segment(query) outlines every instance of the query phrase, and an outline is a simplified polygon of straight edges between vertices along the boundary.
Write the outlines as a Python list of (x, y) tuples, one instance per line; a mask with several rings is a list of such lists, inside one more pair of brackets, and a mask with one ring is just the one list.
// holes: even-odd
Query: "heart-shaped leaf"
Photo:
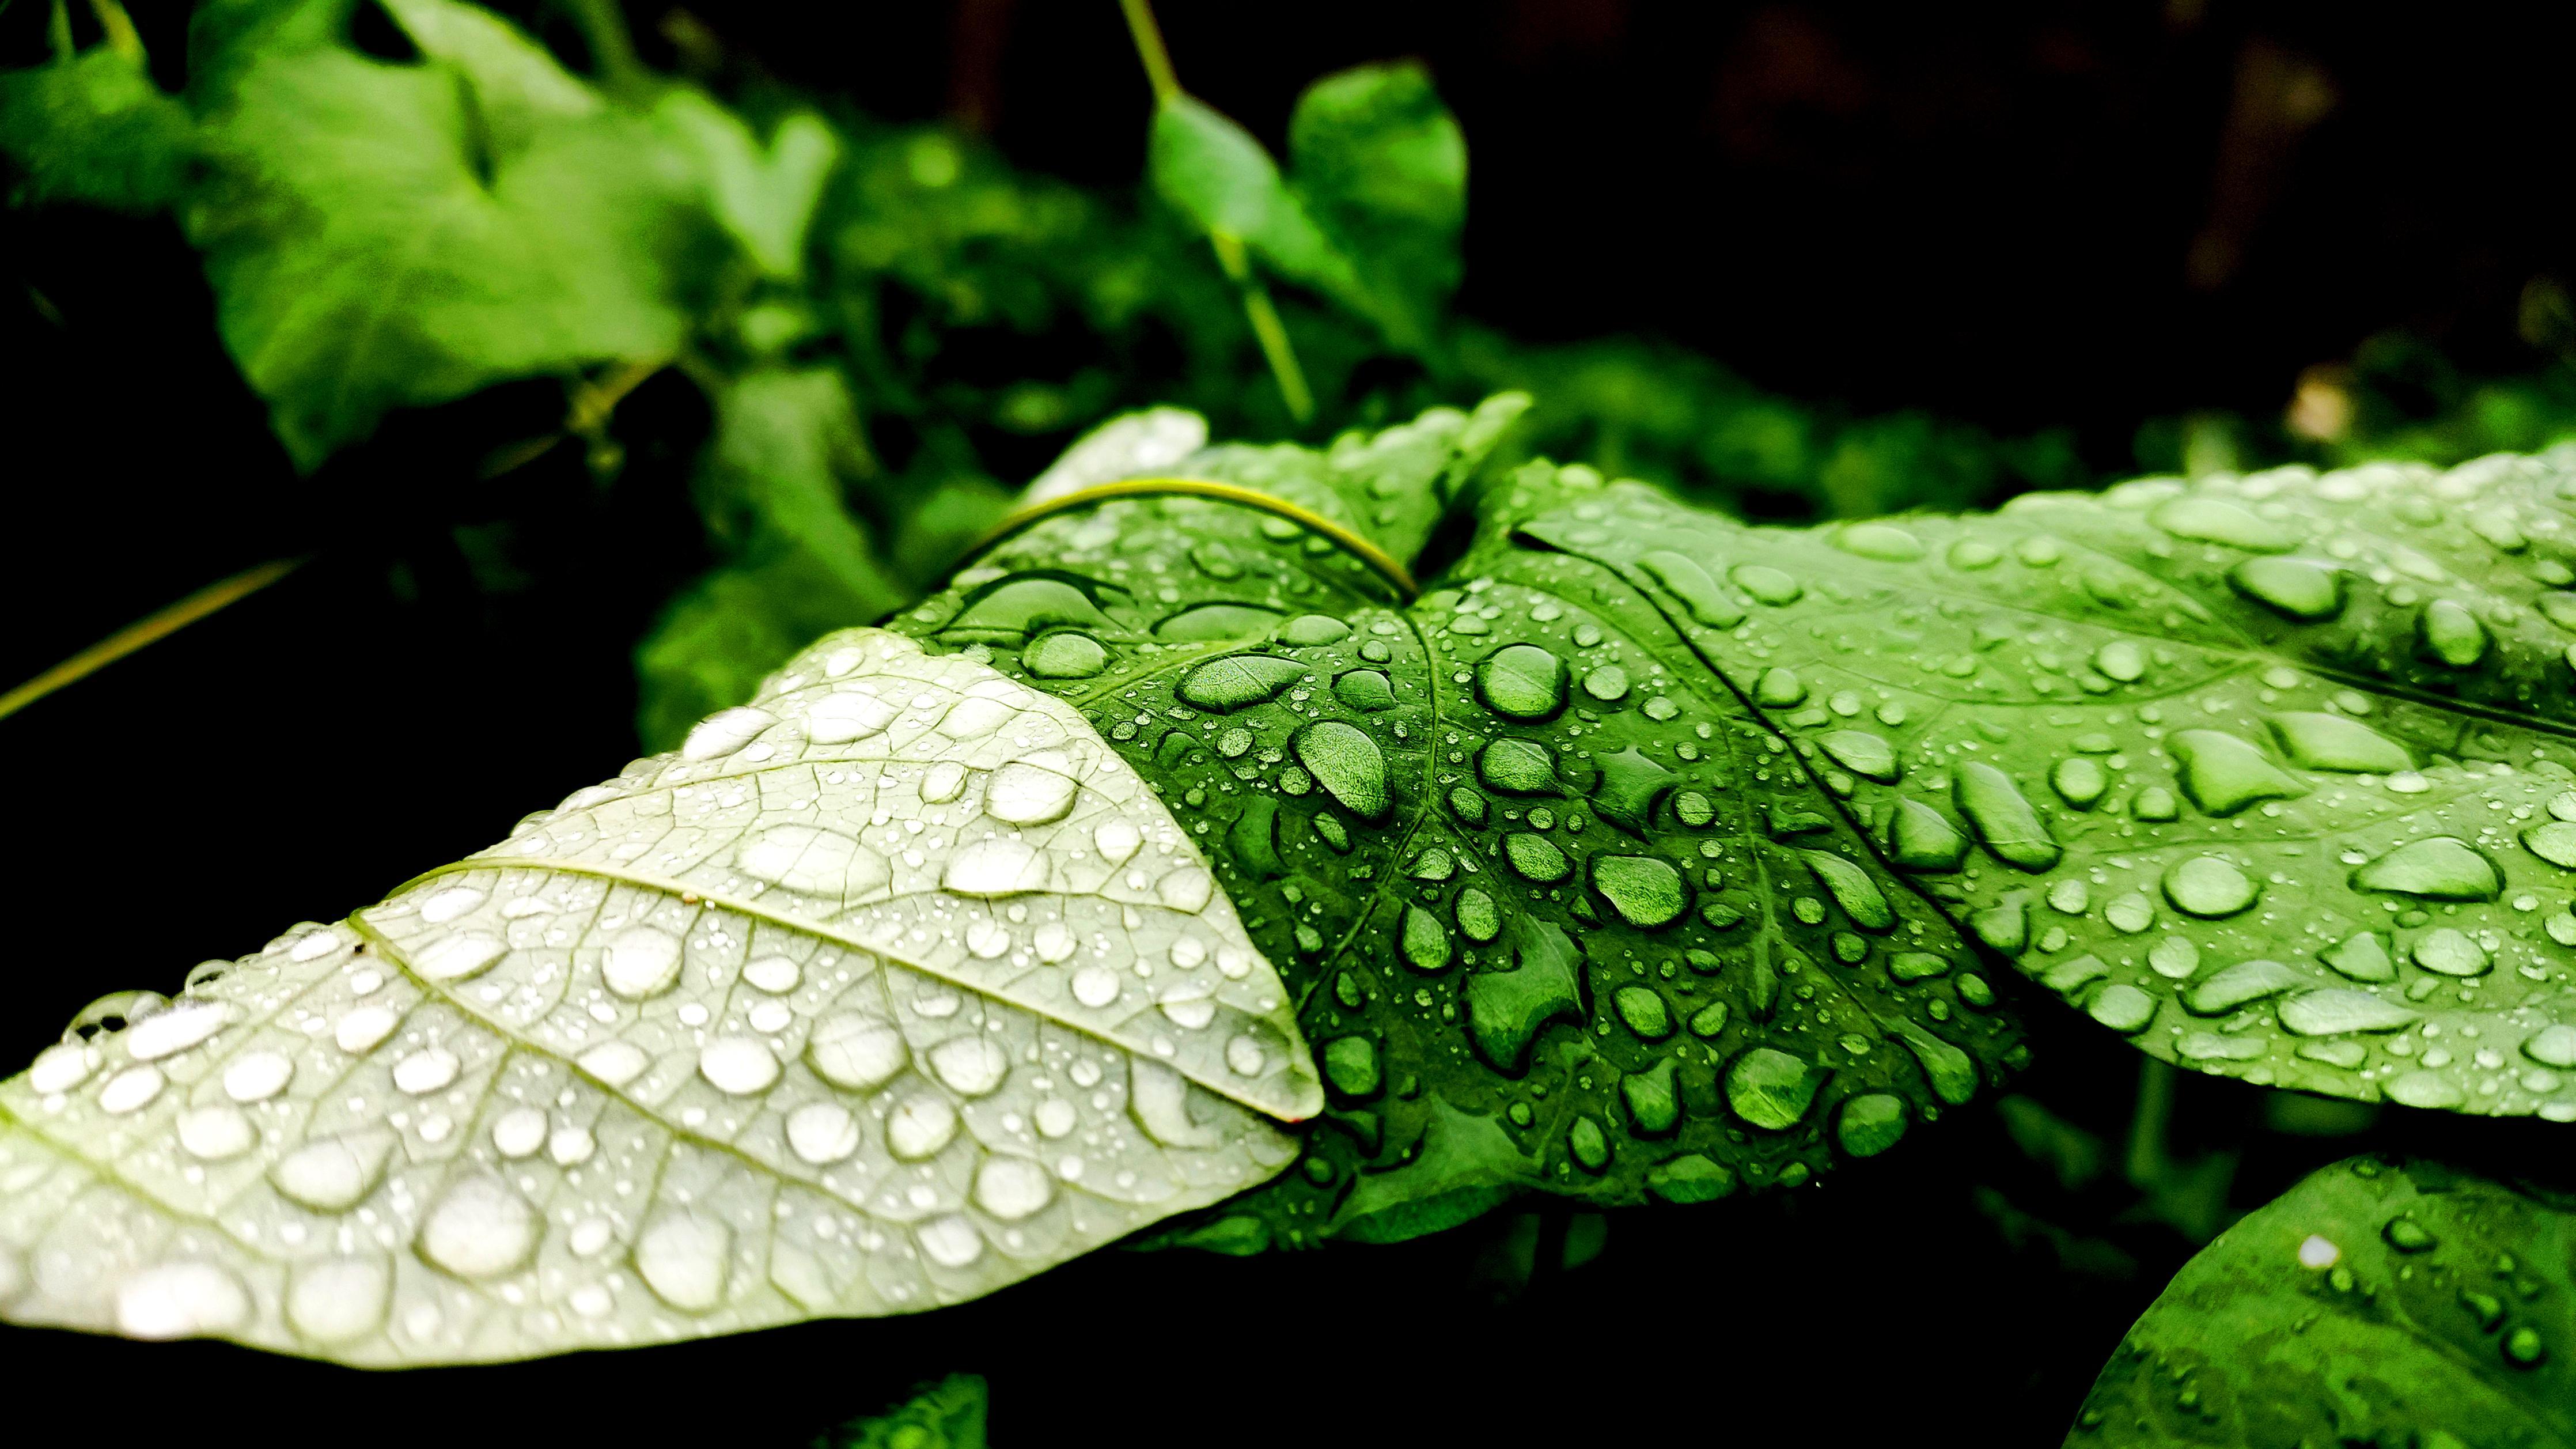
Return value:
[(1329, 1233), (1384, 1240), (1447, 1225), (1532, 1186), (1606, 1203), (1707, 1198), (1737, 1185), (1801, 1182), (1842, 1155), (1868, 1156), (1975, 1093), (2018, 1047), (1974, 956), (1939, 911), (1889, 872), (1760, 711), (1687, 653), (1637, 591), (1601, 565), (1516, 545), (1500, 515), (1565, 494), (1542, 466), (1540, 493), (1496, 485), (1486, 526), (1446, 586), (1408, 606), (1346, 543), (1353, 534), (1409, 558), (1518, 404), (1500, 399), (1474, 418), (1448, 412), (1319, 454), (1287, 449), (1213, 448), (1175, 469), (1289, 498), (1335, 529), (1204, 498), (1124, 499), (1048, 521), (1010, 541), (896, 626), (937, 647), (991, 649), (996, 665), (1080, 707), (1205, 844), (1255, 938), (1286, 971), (1335, 1099), (1303, 1167), (1189, 1236), (1234, 1251)]
[(2442, 473), (2416, 466), (2131, 482), (2102, 495), (2028, 495), (1997, 516), (1865, 523), (1801, 532), (1747, 529), (1626, 486), (1521, 521), (1525, 539), (1605, 564), (1663, 617), (1668, 666), (1704, 660), (1791, 740), (1805, 767), (1890, 860), (1997, 954), (2155, 1057), (2259, 1083), (2430, 1108), (2575, 1120), (2576, 802), (2576, 664), (2576, 533), (2568, 521), (2569, 475), (2555, 462), (2497, 457)]
[(2235, 1226), (2190, 1261), (2131, 1330), (2090, 1393), (2067, 1446), (2264, 1446), (2289, 1444), (2576, 1445), (2576, 1204), (2425, 1163), (2393, 1164), (2363, 1157), (2322, 1169)]
[(180, 998), (115, 1002), (122, 1028), (73, 1033), (0, 1090), (0, 1311), (11, 1319), (159, 1337), (206, 1335), (370, 1365), (498, 1359), (697, 1336), (807, 1318), (905, 1312), (969, 1298), (1270, 1176), (1294, 1156), (1294, 1142), (1264, 1119), (1309, 1116), (1322, 1095), (1283, 991), (1180, 825), (1075, 711), (962, 656), (931, 657), (898, 635), (863, 629), (822, 640), (747, 705), (709, 718), (681, 748), (527, 819), (504, 844), (416, 881), (342, 925), (298, 928), (255, 957), (200, 968)]

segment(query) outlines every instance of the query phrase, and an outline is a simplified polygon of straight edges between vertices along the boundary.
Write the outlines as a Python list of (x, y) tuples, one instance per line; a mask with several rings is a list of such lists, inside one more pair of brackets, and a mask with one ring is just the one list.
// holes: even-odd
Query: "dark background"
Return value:
[[(1643, 331), (1705, 350), (1767, 388), (1864, 410), (1919, 406), (2006, 432), (2071, 425), (2092, 468), (2117, 474), (2144, 419), (2204, 408), (2276, 417), (2300, 372), (2397, 328), (2488, 374), (2539, 366), (2517, 333), (2517, 300), (2531, 279), (2570, 271), (2576, 196), (2565, 184), (2565, 63), (2576, 12), (2452, 4), (2437, 10), (2170, 0), (2162, 4), (1204, 3), (1159, 7), (1183, 82), (1277, 145), (1298, 89), (1330, 68), (1407, 54), (1427, 61), (1469, 135), (1473, 174), (1464, 313), (1536, 341)], [(64, 211), (0, 218), (0, 356), (12, 360), (6, 528), (0, 528), (0, 686), (211, 579), (284, 554), (318, 558), (282, 585), (0, 724), (13, 896), (0, 1061), (25, 1062), (86, 999), (121, 986), (173, 988), (193, 960), (251, 950), (294, 920), (335, 916), (624, 762), (635, 701), (626, 652), (669, 591), (705, 563), (684, 474), (706, 417), (687, 384), (665, 375), (619, 414), (631, 465), (604, 500), (568, 449), (496, 486), (456, 483), (493, 444), (551, 428), (560, 394), (534, 386), (395, 421), (379, 440), (298, 481), (214, 338), (208, 296), (172, 226)], [(2116, 1338), (2208, 1226), (2120, 1179), (2136, 1057), (2040, 1009), (2025, 1094), (2081, 1131), (2069, 1138), (1984, 1110), (1791, 1197), (1615, 1217), (1597, 1259), (1559, 1269), (1554, 1243), (1591, 1244), (1597, 1223), (1539, 1221), (1535, 1272), (1518, 1269), (1504, 1222), (1421, 1243), (1252, 1260), (1105, 1253), (978, 1304), (917, 1320), (821, 1325), (711, 1344), (393, 1382), (206, 1345), (151, 1349), (0, 1330), (9, 1382), (96, 1413), (94, 1433), (173, 1428), (444, 1441), (538, 1418), (556, 1439), (780, 1442), (954, 1368), (991, 1374), (1000, 1442), (1637, 1441), (1791, 1431), (1833, 1443), (1962, 1428), (1993, 1444), (2052, 1443)], [(839, 7), (744, 1), (700, 13), (733, 55), (891, 118), (956, 117), (1027, 166), (1098, 186), (1134, 181), (1149, 97), (1109, 0)], [(2360, 1121), (2199, 1078), (2183, 1082), (2173, 1141), (2243, 1211), (2346, 1149), (2318, 1131)], [(473, 558), (474, 529), (502, 517), (550, 542), (546, 576), (497, 590)], [(2531, 1142), (2508, 1124), (2387, 1125), (2506, 1162)], [(179, 56), (184, 5), (141, 0), (134, 13), (164, 70)], [(10, 66), (41, 53), (41, 7), (23, 4), (0, 34)], [(678, 59), (650, 3), (628, 6), (649, 59)]]

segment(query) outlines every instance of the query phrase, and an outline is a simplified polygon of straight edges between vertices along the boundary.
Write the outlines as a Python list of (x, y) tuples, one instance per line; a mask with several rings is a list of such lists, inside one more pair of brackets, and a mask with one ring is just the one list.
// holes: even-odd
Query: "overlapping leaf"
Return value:
[[(1842, 1155), (1871, 1155), (1976, 1092), (2018, 1048), (1971, 951), (1928, 902), (1889, 876), (1771, 725), (1686, 652), (1638, 590), (1602, 565), (1513, 543), (1509, 518), (1569, 493), (1541, 466), (1539, 493), (1495, 487), (1483, 532), (1445, 585), (1406, 608), (1340, 544), (1289, 519), (1197, 498), (1121, 501), (1050, 521), (1006, 544), (897, 626), (941, 647), (990, 650), (997, 666), (1080, 707), (1204, 842), (1256, 939), (1289, 976), (1336, 1104), (1307, 1142), (1305, 1167), (1193, 1231), (1192, 1241), (1237, 1250), (1334, 1234), (1384, 1240), (1447, 1225), (1534, 1186), (1603, 1203), (1702, 1199), (1750, 1184), (1798, 1183)], [(1503, 398), (1472, 419), (1452, 412), (1327, 450), (1214, 448), (1173, 470), (1266, 489), (1411, 557), (1515, 407)]]
[(2323, 1169), (2226, 1232), (2190, 1262), (2131, 1330), (2088, 1397), (2066, 1444), (2076, 1446), (2270, 1446), (2296, 1443), (2567, 1446), (2576, 1436), (2576, 1205), (2425, 1163), (2393, 1164), (2363, 1157)]
[(155, 1338), (206, 1335), (370, 1365), (491, 1359), (691, 1337), (807, 1318), (905, 1312), (969, 1298), (1276, 1173), (1296, 1149), (1266, 1118), (1311, 1115), (1322, 1097), (1283, 990), (1179, 824), (1074, 711), (962, 656), (930, 657), (904, 637), (864, 629), (824, 639), (748, 705), (706, 720), (681, 748), (527, 819), (502, 845), (417, 881), (342, 925), (300, 927), (251, 958), (201, 967), (180, 998), (115, 1001), (0, 1089), (0, 1315)]
[(2567, 513), (2576, 478), (2556, 456), (2486, 459), (2443, 473), (2414, 465), (2131, 482), (2102, 495), (2031, 495), (1991, 518), (1895, 520), (1804, 532), (1745, 529), (1628, 487), (1521, 522), (1524, 538), (1611, 566), (1779, 729), (1880, 852), (1995, 952), (2153, 1056), (2254, 1082), (2421, 1107), (2576, 1120), (2576, 738), (2576, 532)]

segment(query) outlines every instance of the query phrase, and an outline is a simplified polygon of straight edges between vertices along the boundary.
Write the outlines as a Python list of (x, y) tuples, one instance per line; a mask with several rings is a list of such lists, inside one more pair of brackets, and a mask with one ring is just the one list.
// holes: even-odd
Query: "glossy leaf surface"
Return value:
[(2267, 1446), (2299, 1443), (2562, 1446), (2576, 1443), (2576, 1206), (2426, 1163), (2393, 1164), (2361, 1157), (2325, 1168), (2229, 1230), (2191, 1261), (2132, 1329), (2086, 1400), (2068, 1446)]
[(206, 1335), (370, 1365), (497, 1359), (699, 1336), (809, 1318), (906, 1312), (970, 1298), (1271, 1175), (1295, 1147), (1267, 1118), (1311, 1115), (1322, 1096), (1281, 987), (1171, 814), (1073, 711), (962, 657), (929, 657), (903, 637), (865, 629), (826, 638), (748, 705), (711, 717), (681, 747), (530, 818), (502, 845), (419, 880), (341, 925), (300, 927), (252, 958), (201, 967), (182, 996), (111, 999), (0, 1091), (0, 1308), (10, 1319), (159, 1338)]

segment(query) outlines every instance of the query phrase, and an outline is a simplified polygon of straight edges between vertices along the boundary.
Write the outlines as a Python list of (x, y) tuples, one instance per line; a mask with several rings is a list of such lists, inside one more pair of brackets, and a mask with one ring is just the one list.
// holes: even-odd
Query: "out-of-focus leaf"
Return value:
[(1289, 135), (1293, 187), (1353, 266), (1373, 316), (1399, 351), (1418, 352), (1434, 343), (1445, 306), (1460, 279), (1460, 235), (1465, 220), (1467, 157), (1463, 134), (1419, 64), (1356, 67), (1327, 77), (1307, 89), (1292, 116)]
[(681, 746), (524, 820), (501, 845), (419, 878), (341, 924), (299, 926), (251, 957), (199, 967), (175, 1000), (133, 992), (104, 1003), (0, 1090), (0, 1317), (150, 1338), (207, 1336), (367, 1366), (498, 1360), (692, 1338), (814, 1318), (906, 1313), (975, 1297), (1276, 1173), (1295, 1153), (1272, 1119), (1311, 1115), (1323, 1096), (1280, 980), (1257, 951), (1189, 834), (1078, 712), (962, 655), (930, 656), (902, 635), (859, 629), (823, 638), (748, 704), (704, 720)]
[(812, 1449), (985, 1449), (989, 1394), (988, 1385), (981, 1376), (958, 1374), (934, 1385), (925, 1385), (909, 1400), (883, 1414), (849, 1421), (812, 1440)]
[(654, 356), (675, 350), (689, 328), (689, 286), (703, 268), (712, 231), (692, 164), (647, 121), (605, 109), (537, 47), (489, 15), (440, 0), (405, 0), (394, 9), (436, 59), (388, 65), (340, 44), (316, 44), (310, 19), (247, 26), (208, 59), (226, 79), (200, 129), (211, 173), (183, 208), (189, 236), (204, 251), (225, 340), (301, 468), (366, 435), (387, 408), (448, 401), (505, 378), (564, 371), (597, 360)]
[(31, 201), (84, 203), (129, 212), (152, 212), (169, 204), (177, 195), (194, 147), (191, 121), (182, 103), (159, 90), (136, 61), (103, 46), (65, 62), (0, 74), (0, 147), (23, 171), (21, 195)]
[(780, 122), (764, 148), (743, 119), (695, 90), (674, 89), (656, 107), (656, 118), (694, 151), (712, 189), (718, 217), (750, 257), (772, 278), (793, 282), (804, 276), (806, 237), (824, 186), (842, 151), (836, 136), (818, 116), (799, 112)]
[(2473, 1445), (2566, 1446), (2576, 1435), (2576, 1204), (2426, 1163), (2359, 1158), (2325, 1168), (2231, 1228), (2190, 1261), (2131, 1330), (2091, 1391), (2066, 1445), (2144, 1449), (2151, 1446), (2406, 1445), (2450, 1449)]
[(1288, 188), (1267, 151), (1244, 128), (1194, 98), (1182, 95), (1165, 99), (1157, 108), (1149, 140), (1148, 170), (1157, 192), (1206, 231), (1244, 241), (1284, 275), (1339, 297), (1354, 295), (1359, 281), (1351, 263), (1318, 228), (1297, 195)]
[(696, 491), (713, 539), (732, 558), (677, 597), (636, 653), (641, 687), (639, 730), (648, 747), (671, 747), (695, 719), (748, 698), (758, 681), (818, 634), (874, 620), (900, 604), (906, 591), (883, 570), (848, 502), (847, 486), (872, 471), (846, 385), (837, 370), (763, 368), (729, 383), (716, 399), (716, 426), (701, 462)]

